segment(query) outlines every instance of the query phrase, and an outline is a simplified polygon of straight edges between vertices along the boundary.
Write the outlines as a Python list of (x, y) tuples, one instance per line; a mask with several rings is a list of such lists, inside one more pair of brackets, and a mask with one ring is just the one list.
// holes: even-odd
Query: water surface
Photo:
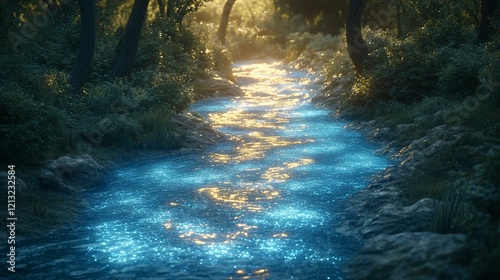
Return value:
[(304, 72), (289, 69), (279, 63), (254, 61), (236, 64), (234, 71), (246, 95), (240, 97), (211, 99), (194, 104), (191, 108), (207, 118), (215, 127), (230, 136), (228, 140), (198, 152), (172, 154), (163, 158), (123, 166), (112, 173), (109, 185), (86, 195), (91, 204), (73, 229), (57, 232), (48, 238), (28, 241), (21, 245), (17, 276), (27, 279), (257, 279), (342, 279), (341, 266), (359, 247), (358, 243), (335, 232), (334, 227), (336, 213), (343, 212), (337, 203), (367, 184), (371, 175), (385, 167), (389, 161), (372, 153), (375, 148), (356, 132), (344, 129), (345, 123), (333, 121), (326, 110), (315, 108), (310, 102), (311, 96), (318, 88), (312, 81), (314, 77)]

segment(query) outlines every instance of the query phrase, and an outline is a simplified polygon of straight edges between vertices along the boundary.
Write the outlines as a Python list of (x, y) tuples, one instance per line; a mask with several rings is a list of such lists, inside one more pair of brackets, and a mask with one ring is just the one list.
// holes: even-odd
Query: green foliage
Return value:
[[(476, 230), (488, 224), (495, 225), (500, 221), (500, 207), (497, 201), (500, 201), (500, 191), (499, 187), (500, 179), (498, 172), (500, 165), (500, 149), (498, 145), (489, 148), (486, 142), (474, 149), (475, 157), (482, 157), (484, 161), (474, 166), (471, 172), (463, 176), (455, 182), (457, 188), (460, 188), (465, 195), (465, 199), (470, 207), (467, 218), (462, 221), (462, 225), (470, 235), (474, 235), (481, 234)], [(494, 141), (496, 140), (486, 138), (486, 140), (483, 135), (480, 139), (488, 141)]]
[(19, 87), (14, 85), (9, 86), (2, 86), (0, 90), (2, 94), (0, 98), (0, 110), (2, 113), (0, 117), (0, 131), (2, 147), (0, 152), (2, 156), (1, 160), (3, 164), (14, 164), (24, 166), (33, 166), (38, 164), (43, 161), (48, 153), (54, 150), (59, 149), (58, 140), (65, 134), (66, 130), (64, 121), (66, 117), (63, 112), (51, 106), (36, 102)]
[[(0, 95), (1, 116), (0, 129), (3, 146), (1, 161), (27, 166), (37, 166), (47, 158), (53, 158), (68, 153), (78, 153), (83, 142), (92, 149), (102, 147), (133, 149), (146, 148), (162, 149), (179, 148), (179, 140), (171, 135), (181, 135), (168, 120), (174, 114), (184, 111), (193, 100), (193, 81), (207, 76), (208, 72), (218, 67), (230, 74), (231, 57), (220, 45), (212, 44), (211, 49), (182, 21), (186, 16), (200, 8), (205, 1), (167, 1), (171, 8), (168, 18), (157, 14), (157, 2), (152, 3), (141, 37), (139, 48), (132, 74), (128, 77), (114, 81), (108, 80), (109, 69), (116, 45), (121, 37), (134, 1), (98, 1), (97, 34), (96, 47), (90, 75), (80, 95), (72, 94), (68, 85), (67, 78), (75, 58), (80, 38), (80, 18), (76, 2), (67, 3), (67, 10), (56, 15), (49, 15), (46, 24), (35, 27), (33, 34), (16, 52), (7, 44), (0, 44), (2, 70), (0, 74), (2, 85)], [(21, 32), (23, 25), (35, 15), (42, 12), (41, 8), (26, 1), (15, 3), (10, 1), (0, 5), (9, 10), (2, 10), (0, 22), (7, 31)], [(162, 111), (166, 119), (151, 125), (153, 117), (144, 117)], [(17, 26), (13, 24), (19, 18)]]
[(476, 22), (479, 17), (479, 1), (434, 0), (421, 1), (419, 0), (406, 0), (405, 7), (406, 12), (411, 19), (417, 23), (422, 24), (430, 20), (449, 18), (454, 18), (454, 20), (459, 21), (461, 25), (469, 25), (472, 23)]
[(300, 25), (305, 26), (307, 25), (309, 30), (315, 33), (322, 32), (334, 35), (338, 35), (345, 22), (345, 17), (347, 13), (348, 4), (347, 0), (336, 1), (322, 0), (312, 0), (308, 1), (294, 0), (275, 0), (274, 3), (278, 12), (279, 12), (281, 16), (287, 19), (293, 18), (297, 19), (299, 15), (303, 20)]
[(436, 84), (437, 78), (435, 71), (436, 64), (432, 61), (432, 56), (426, 54), (417, 49), (411, 42), (401, 42), (389, 40), (387, 33), (378, 32), (372, 33), (368, 32), (367, 40), (370, 40), (370, 47), (374, 50), (367, 59), (366, 65), (366, 73), (365, 77), (359, 80), (359, 84), (355, 93), (363, 95), (370, 101), (377, 100), (385, 100), (389, 99), (405, 103), (410, 103), (431, 95)]
[(484, 57), (479, 47), (468, 45), (462, 45), (457, 49), (448, 49), (446, 48), (442, 50), (442, 56), (446, 56), (450, 57), (449, 63), (444, 66), (438, 74), (439, 78), (439, 82), (437, 90), (441, 91), (444, 94), (450, 96), (462, 96), (473, 93), (476, 88), (480, 84), (479, 77), (479, 71), (484, 64)]
[(431, 223), (428, 229), (429, 231), (443, 234), (461, 232), (461, 230), (457, 227), (457, 223), (459, 219), (462, 212), (464, 211), (463, 206), (464, 205), (459, 194), (448, 194), (444, 199), (436, 203), (434, 209), (434, 215)]
[(115, 116), (109, 118), (109, 121), (113, 124), (112, 129), (103, 135), (102, 146), (107, 147), (122, 147), (126, 149), (130, 149), (135, 147), (138, 140), (140, 134), (141, 128), (135, 119), (124, 114)]
[(174, 125), (170, 122), (171, 112), (155, 111), (151, 111), (140, 118), (139, 122), (143, 130), (141, 138), (141, 144), (144, 149), (168, 150), (180, 148), (181, 144), (181, 134), (176, 130)]
[[(426, 98), (419, 102), (412, 105), (408, 105), (393, 101), (386, 102), (377, 107), (374, 116), (378, 126), (383, 127), (395, 128), (397, 125), (414, 123), (422, 128), (417, 130), (425, 131), (426, 132), (430, 129), (444, 123), (443, 119), (439, 116), (433, 116), (434, 114), (447, 107), (450, 106), (450, 102), (443, 97), (439, 96), (437, 97), (432, 97)], [(411, 137), (411, 139), (417, 139), (423, 136), (419, 134), (420, 136)], [(415, 120), (420, 118), (424, 121), (415, 122)]]
[[(405, 10), (402, 20), (404, 37), (396, 39), (392, 27), (374, 26), (386, 30), (363, 28), (363, 35), (368, 45), (369, 54), (365, 61), (365, 71), (361, 76), (354, 73), (346, 48), (337, 48), (335, 53), (328, 53), (329, 63), (325, 64), (325, 84), (320, 101), (333, 107), (343, 117), (363, 117), (370, 120), (369, 124), (384, 131), (376, 138), (390, 142), (389, 147), (400, 151), (407, 175), (404, 180), (398, 180), (398, 185), (404, 196), (412, 202), (427, 197), (437, 199), (433, 221), (428, 230), (443, 233), (457, 232), (466, 233), (476, 248), (476, 258), (473, 270), (478, 279), (497, 279), (499, 274), (498, 269), (491, 269), (498, 264), (500, 211), (500, 178), (498, 174), (499, 167), (500, 127), (499, 119), (500, 97), (500, 63), (500, 35), (494, 34), (490, 42), (484, 45), (476, 44), (476, 32), (479, 16), (478, 1), (424, 1), (402, 0)], [(290, 42), (297, 45), (288, 47), (291, 59), (297, 58), (322, 39), (293, 34), (290, 38), (302, 38)], [(373, 1), (368, 4), (375, 12), (384, 6), (386, 1)], [(498, 27), (498, 21), (493, 19), (493, 25)]]
[(209, 2), (211, 0), (168, 0), (167, 3), (167, 16), (174, 22), (178, 25), (182, 23), (183, 19), (189, 14), (197, 11), (205, 2)]
[[(370, 53), (366, 60), (365, 65), (366, 70), (363, 76), (357, 77), (353, 89), (354, 100), (371, 104), (381, 100), (392, 100), (408, 104), (419, 101), (426, 97), (445, 95), (457, 97), (471, 94), (479, 84), (478, 73), (484, 65), (482, 49), (469, 43), (474, 41), (470, 31), (453, 25), (448, 29), (444, 26), (430, 23), (404, 40), (393, 39), (389, 33), (365, 29), (365, 36), (369, 44)], [(438, 42), (446, 42), (440, 46)]]
[(429, 20), (420, 28), (409, 34), (408, 38), (406, 40), (410, 42), (422, 52), (435, 52), (441, 48), (446, 47), (453, 48), (457, 48), (466, 43), (472, 43), (475, 38), (475, 29), (471, 26), (464, 26), (454, 18), (440, 19), (442, 20), (435, 19)]
[(338, 37), (334, 37), (330, 35), (326, 35), (312, 34), (307, 32), (305, 33), (291, 33), (289, 36), (289, 44), (286, 49), (285, 59), (288, 61), (294, 61), (299, 60), (303, 67), (310, 67), (316, 65), (324, 65), (333, 56), (335, 52), (343, 48), (343, 41)]
[(232, 72), (232, 60), (233, 62), (232, 54), (226, 46), (220, 44), (216, 35), (217, 27), (217, 23), (195, 22), (191, 22), (190, 27), (191, 32), (197, 35), (199, 48), (193, 52), (193, 56), (198, 63), (200, 70), (206, 71), (208, 69), (212, 69), (219, 72), (225, 77), (234, 80)]

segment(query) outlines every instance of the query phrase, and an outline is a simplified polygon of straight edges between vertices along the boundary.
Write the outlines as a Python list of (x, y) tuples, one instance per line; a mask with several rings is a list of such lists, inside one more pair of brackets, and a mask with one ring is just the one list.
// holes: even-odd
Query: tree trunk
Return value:
[(368, 53), (367, 47), (362, 37), (361, 28), (361, 17), (363, 12), (365, 1), (363, 0), (350, 0), (349, 7), (346, 20), (346, 37), (348, 52), (356, 70), (360, 75), (363, 71), (363, 63)]
[(227, 0), (224, 6), (219, 27), (218, 33), (218, 37), (221, 43), (225, 45), (225, 41), (227, 30), (229, 18), (232, 8), (235, 2), (235, 0)]
[(165, 0), (158, 0), (159, 9), (161, 17), (162, 16), (166, 16), (166, 7)]
[(491, 23), (491, 20), (495, 13), (497, 8), (497, 0), (481, 0), (481, 15), (480, 22), (478, 30), (478, 37), (477, 39), (479, 43), (484, 43), (489, 41), (493, 32), (493, 27)]
[(149, 0), (135, 0), (133, 6), (132, 11), (129, 18), (123, 35), (116, 49), (114, 58), (109, 76), (112, 79), (126, 76), (130, 74), (132, 69), (136, 54), (138, 49), (138, 45), (142, 28), (145, 22)]
[(400, 39), (403, 37), (403, 32), (402, 27), (401, 16), (404, 11), (404, 7), (402, 1), (400, 0), (398, 0), (396, 5), (397, 13), (397, 38)]
[(176, 3), (172, 0), (168, 0), (167, 2), (166, 9), (166, 16), (167, 18), (171, 18), (173, 14), (174, 7)]
[(84, 84), (87, 77), (90, 72), (91, 63), (93, 58), (95, 45), (95, 4), (94, 0), (78, 0), (81, 17), (81, 26), (80, 45), (76, 55), (76, 58), (72, 69), (69, 76), (69, 82), (75, 92), (79, 92)]

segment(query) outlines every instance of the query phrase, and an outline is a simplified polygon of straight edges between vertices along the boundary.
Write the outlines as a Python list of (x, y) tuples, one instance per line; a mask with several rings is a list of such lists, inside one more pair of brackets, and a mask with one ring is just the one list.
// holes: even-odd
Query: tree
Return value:
[(396, 2), (396, 6), (397, 26), (397, 38), (401, 39), (403, 36), (403, 32), (402, 25), (401, 16), (404, 11), (404, 7), (402, 1), (403, 0), (399, 0)]
[(81, 25), (80, 44), (73, 67), (69, 76), (69, 82), (75, 92), (80, 91), (90, 71), (91, 63), (93, 58), (95, 45), (95, 4), (94, 0), (78, 0), (81, 17)]
[(211, 0), (168, 0), (167, 5), (166, 14), (167, 18), (173, 21), (177, 27), (180, 27), (185, 16), (191, 13), (195, 12), (206, 2)]
[(350, 56), (356, 70), (360, 75), (363, 71), (363, 63), (368, 53), (367, 47), (362, 37), (361, 26), (361, 19), (364, 7), (365, 0), (350, 0), (349, 7), (347, 15), (346, 24), (346, 38), (349, 56)]
[(233, 6), (236, 0), (227, 0), (224, 6), (218, 31), (218, 37), (221, 43), (225, 45), (225, 41), (227, 30), (229, 19), (230, 14)]
[(137, 53), (140, 36), (146, 17), (149, 0), (135, 0), (133, 6), (132, 11), (129, 18), (123, 35), (117, 46), (115, 53), (115, 57), (112, 64), (110, 73), (109, 75), (112, 79), (126, 76), (130, 74), (136, 54)]
[(166, 7), (165, 0), (158, 0), (159, 9), (160, 13), (161, 16), (165, 16), (166, 14)]
[(493, 32), (493, 27), (491, 23), (491, 19), (492, 19), (496, 11), (497, 7), (497, 0), (481, 0), (481, 16), (478, 31), (478, 38), (477, 38), (480, 43), (484, 43), (490, 40), (491, 36)]
[(274, 0), (274, 4), (279, 13), (289, 18), (300, 15), (305, 21), (310, 28), (310, 31), (315, 32), (322, 32), (334, 35), (338, 35), (341, 33), (341, 29), (344, 25), (348, 3), (348, 0), (335, 0), (337, 1), (328, 0)]

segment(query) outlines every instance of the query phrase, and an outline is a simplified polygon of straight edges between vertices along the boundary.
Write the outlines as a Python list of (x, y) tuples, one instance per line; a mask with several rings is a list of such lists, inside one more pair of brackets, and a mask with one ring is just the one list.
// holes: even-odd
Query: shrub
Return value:
[(50, 152), (59, 149), (59, 139), (66, 133), (66, 129), (64, 121), (66, 117), (63, 112), (56, 108), (48, 105), (37, 103), (18, 86), (11, 85), (0, 87), (2, 94), (0, 100), (0, 110), (2, 113), (0, 117), (0, 134), (2, 146), (0, 152), (2, 155), (1, 162), (7, 164), (12, 164), (24, 166), (35, 166), (45, 159), (45, 156)]
[(141, 148), (161, 150), (167, 150), (176, 149), (181, 147), (181, 134), (177, 131), (170, 121), (172, 112), (166, 112), (159, 110), (157, 111), (151, 111), (140, 117), (139, 122), (142, 128), (142, 133), (140, 141)]
[(355, 90), (355, 94), (364, 95), (369, 101), (386, 100), (392, 100), (408, 104), (420, 100), (426, 96), (432, 96), (437, 81), (436, 68), (440, 64), (435, 64), (431, 55), (426, 54), (419, 49), (409, 40), (402, 41), (391, 39), (388, 33), (379, 31), (373, 32), (368, 29), (367, 38), (370, 42), (369, 47), (371, 51), (366, 60), (366, 69), (364, 77), (358, 80)]
[(289, 40), (290, 44), (287, 44), (285, 55), (285, 60), (292, 61), (299, 59), (299, 63), (302, 63), (304, 67), (311, 67), (311, 65), (321, 64), (323, 65), (328, 62), (336, 51), (340, 49), (342, 44), (342, 39), (330, 35), (312, 34), (307, 32), (305, 33), (291, 33), (289, 36)]
[(464, 210), (464, 204), (459, 194), (454, 193), (452, 194), (448, 194), (444, 199), (440, 201), (435, 203), (434, 209), (434, 213), (432, 221), (428, 229), (429, 231), (444, 234), (449, 233), (453, 233), (462, 232), (458, 225), (460, 217)]
[(479, 84), (479, 71), (484, 64), (484, 57), (479, 47), (468, 45), (461, 45), (458, 49), (453, 49), (445, 48), (441, 50), (449, 58), (449, 62), (438, 72), (439, 81), (438, 86), (438, 90), (444, 94), (450, 96), (461, 96), (473, 94), (475, 89)]

